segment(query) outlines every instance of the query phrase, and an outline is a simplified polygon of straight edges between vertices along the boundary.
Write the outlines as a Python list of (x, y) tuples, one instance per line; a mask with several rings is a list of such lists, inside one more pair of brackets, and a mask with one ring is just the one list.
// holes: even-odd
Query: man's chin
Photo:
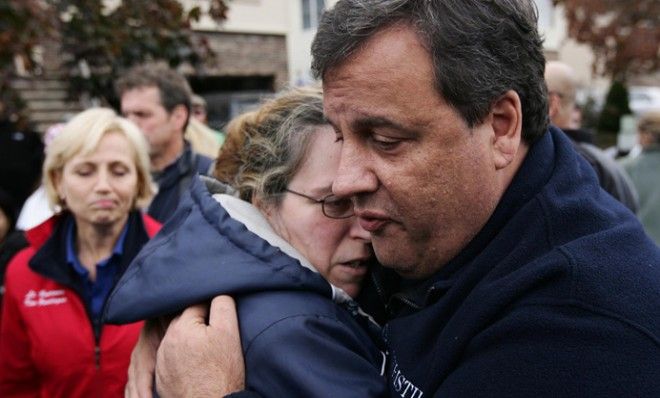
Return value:
[(379, 263), (384, 267), (392, 270), (405, 279), (423, 279), (428, 277), (433, 274), (436, 270), (429, 267), (423, 263), (424, 259), (419, 254), (413, 246), (402, 239), (396, 240), (384, 239), (379, 241), (378, 239), (372, 239), (372, 243), (374, 251)]
[[(406, 274), (410, 273), (410, 269), (415, 267), (409, 265), (404, 265), (407, 263), (403, 260), (406, 259), (405, 250), (401, 246), (401, 240), (397, 241), (390, 239), (385, 239), (381, 237), (372, 237), (372, 246), (379, 263), (384, 267), (391, 269), (403, 276)], [(410, 257), (407, 258), (409, 262)]]

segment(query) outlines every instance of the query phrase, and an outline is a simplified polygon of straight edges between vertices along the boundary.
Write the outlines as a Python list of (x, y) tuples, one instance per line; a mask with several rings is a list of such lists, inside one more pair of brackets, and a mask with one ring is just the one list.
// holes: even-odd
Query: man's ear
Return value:
[(507, 167), (514, 159), (520, 147), (522, 131), (522, 113), (520, 97), (515, 91), (509, 90), (493, 103), (489, 117), (493, 132), (492, 143), (493, 154), (495, 165), (498, 170)]
[(170, 119), (177, 129), (183, 131), (186, 121), (188, 118), (189, 113), (184, 105), (180, 104), (180, 105), (175, 106), (170, 114)]

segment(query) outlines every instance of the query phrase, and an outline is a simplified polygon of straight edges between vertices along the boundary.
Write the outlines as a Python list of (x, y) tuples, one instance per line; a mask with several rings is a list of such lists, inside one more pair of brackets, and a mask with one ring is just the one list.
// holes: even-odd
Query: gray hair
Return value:
[[(250, 201), (256, 197), (264, 201), (279, 201), (279, 193), (284, 192), (290, 181), (296, 174), (307, 155), (307, 151), (312, 135), (316, 133), (319, 127), (328, 124), (323, 114), (322, 93), (319, 87), (289, 89), (262, 104), (257, 110), (243, 114), (232, 121), (227, 128), (227, 138), (231, 141), (238, 140), (234, 150), (221, 152), (218, 160), (235, 159), (222, 167), (236, 171), (230, 184), (239, 191), (240, 197), (244, 200)], [(216, 166), (216, 174), (224, 175), (233, 173), (219, 172)]]
[(422, 43), (428, 50), (434, 65), (436, 89), (445, 100), (458, 111), (470, 128), (478, 125), (489, 113), (493, 103), (508, 90), (515, 90), (521, 99), (523, 118), (523, 139), (530, 144), (544, 134), (548, 124), (547, 105), (547, 91), (544, 81), (544, 69), (545, 61), (542, 49), (542, 40), (537, 31), (537, 9), (531, 0), (340, 0), (333, 8), (324, 14), (312, 45), (312, 69), (317, 78), (323, 78), (326, 72), (344, 62), (378, 31), (398, 23), (404, 23), (415, 29)]

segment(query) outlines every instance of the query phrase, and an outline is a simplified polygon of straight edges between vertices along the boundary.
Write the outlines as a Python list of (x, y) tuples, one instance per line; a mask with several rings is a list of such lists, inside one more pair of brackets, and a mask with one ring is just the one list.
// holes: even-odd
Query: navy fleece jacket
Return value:
[(660, 397), (660, 249), (648, 238), (632, 213), (600, 188), (593, 170), (574, 150), (569, 140), (559, 130), (552, 128), (529, 151), (523, 164), (486, 225), (467, 247), (434, 277), (413, 289), (392, 298), (390, 309), (396, 316), (385, 325), (384, 334), (390, 353), (388, 373), (391, 395), (395, 397)]

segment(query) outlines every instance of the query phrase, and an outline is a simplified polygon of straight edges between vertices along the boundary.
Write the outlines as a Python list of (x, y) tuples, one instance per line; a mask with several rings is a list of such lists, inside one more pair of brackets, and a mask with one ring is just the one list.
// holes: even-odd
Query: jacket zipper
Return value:
[(101, 350), (99, 344), (97, 343), (94, 348), (95, 364), (96, 369), (99, 370), (100, 368)]
[(424, 308), (401, 294), (396, 294), (391, 297), (395, 298), (400, 301), (412, 308), (418, 310)]
[(94, 358), (95, 367), (98, 371), (101, 366), (101, 349), (100, 345), (102, 326), (98, 320), (91, 317), (90, 316), (91, 320), (94, 337)]

